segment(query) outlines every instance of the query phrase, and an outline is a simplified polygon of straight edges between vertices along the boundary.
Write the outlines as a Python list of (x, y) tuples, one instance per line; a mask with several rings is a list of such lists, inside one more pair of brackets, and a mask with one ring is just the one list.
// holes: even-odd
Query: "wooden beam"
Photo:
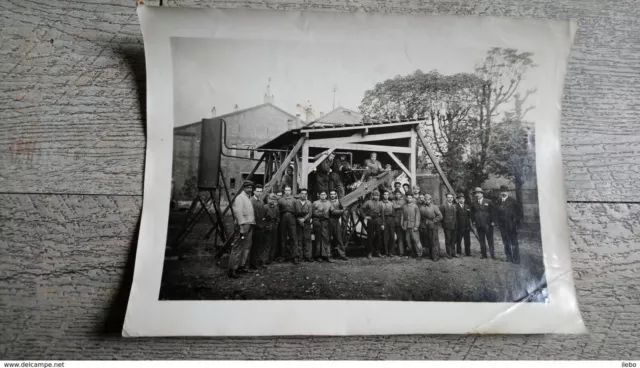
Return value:
[(390, 152), (388, 152), (389, 156), (395, 161), (402, 170), (410, 178), (412, 177), (411, 173), (397, 157), (394, 153)]
[(309, 147), (320, 148), (334, 148), (344, 150), (363, 151), (384, 152), (388, 152), (403, 153), (408, 154), (412, 151), (408, 147), (388, 146), (379, 145), (357, 144), (345, 144), (323, 143), (316, 143), (312, 138), (309, 142)]
[(289, 153), (285, 159), (281, 162), (279, 167), (267, 185), (265, 185), (263, 192), (260, 199), (262, 200), (272, 191), (274, 184), (280, 180), (282, 176), (292, 159), (295, 157), (305, 141), (307, 141), (303, 138), (300, 138), (297, 143)]
[(329, 157), (328, 156), (336, 150), (336, 148), (332, 148), (327, 150), (316, 156), (317, 157), (318, 157), (313, 163), (308, 165), (308, 172), (310, 172), (316, 168), (320, 164), (325, 160)]
[(375, 141), (381, 141), (393, 139), (410, 138), (412, 134), (410, 130), (405, 132), (398, 132), (386, 134), (363, 135), (357, 134), (353, 136), (349, 137), (329, 138), (317, 139), (313, 139), (312, 142), (324, 144), (327, 143), (341, 144), (342, 143), (355, 143)]
[(302, 150), (301, 171), (301, 182), (300, 184), (302, 188), (308, 188), (308, 174), (310, 170), (308, 169), (309, 163), (308, 164), (309, 158), (309, 140), (307, 136), (303, 138), (304, 142), (302, 146)]
[(417, 127), (415, 127), (411, 130), (410, 145), (411, 152), (410, 155), (410, 172), (409, 177), (412, 185), (417, 185), (416, 177), (417, 173), (417, 157), (418, 153), (417, 146)]
[(297, 193), (298, 188), (297, 187), (298, 178), (298, 174), (300, 170), (300, 161), (297, 154), (296, 154), (294, 158), (294, 167), (292, 181), (292, 193)]
[(396, 123), (391, 123), (375, 125), (357, 125), (340, 127), (322, 128), (316, 128), (302, 129), (301, 133), (325, 132), (327, 131), (350, 130), (375, 129), (380, 128), (384, 128), (400, 126), (409, 125), (416, 125), (422, 122), (426, 122), (428, 120), (417, 120), (415, 121), (411, 121)]
[(417, 132), (417, 136), (422, 144), (435, 167), (440, 177), (443, 181), (449, 192), (455, 196), (455, 193), (453, 188), (449, 182), (443, 171), (440, 166), (436, 156), (429, 146), (428, 143), (424, 137), (420, 132)]

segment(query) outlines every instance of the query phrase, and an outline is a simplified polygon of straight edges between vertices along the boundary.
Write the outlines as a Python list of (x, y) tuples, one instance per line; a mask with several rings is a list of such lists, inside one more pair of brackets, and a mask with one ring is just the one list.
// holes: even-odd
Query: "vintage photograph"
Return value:
[(174, 88), (174, 122), (171, 203), (159, 300), (320, 300), (325, 299), (421, 301), (505, 302), (545, 302), (547, 295), (538, 203), (535, 150), (537, 75), (536, 53), (529, 50), (499, 47), (473, 48), (451, 43), (446, 49), (428, 37), (414, 45), (336, 42), (306, 43), (277, 40), (239, 40), (172, 37), (171, 42)]

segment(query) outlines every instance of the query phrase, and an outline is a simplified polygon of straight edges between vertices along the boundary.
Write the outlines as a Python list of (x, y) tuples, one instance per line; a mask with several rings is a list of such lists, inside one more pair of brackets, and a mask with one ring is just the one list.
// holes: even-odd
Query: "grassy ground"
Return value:
[[(337, 261), (331, 264), (323, 263), (303, 263), (296, 265), (289, 263), (277, 263), (253, 274), (246, 274), (239, 279), (229, 279), (213, 258), (214, 250), (212, 242), (202, 242), (202, 235), (207, 229), (206, 223), (200, 223), (179, 249), (168, 249), (164, 267), (160, 296), (160, 300), (196, 300), (307, 299), (395, 300), (432, 301), (509, 302), (525, 299), (529, 301), (544, 301), (544, 269), (540, 241), (535, 237), (523, 235), (520, 243), (521, 265), (506, 263), (498, 228), (494, 235), (496, 260), (480, 258), (479, 243), (472, 237), (472, 256), (440, 260), (436, 262), (427, 259), (401, 258), (375, 258), (353, 257), (346, 261)], [(351, 256), (363, 253), (356, 248), (351, 248)], [(443, 235), (441, 229), (441, 248), (444, 252)]]

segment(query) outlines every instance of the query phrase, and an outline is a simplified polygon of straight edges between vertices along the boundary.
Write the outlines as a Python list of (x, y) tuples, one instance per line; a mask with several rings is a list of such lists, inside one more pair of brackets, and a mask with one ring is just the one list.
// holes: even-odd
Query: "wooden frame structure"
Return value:
[[(344, 150), (353, 152), (356, 161), (361, 162), (374, 151), (381, 157), (386, 157), (396, 165), (400, 171), (406, 174), (412, 184), (416, 183), (418, 144), (421, 143), (451, 194), (455, 192), (443, 172), (432, 150), (418, 128), (423, 119), (397, 121), (377, 122), (349, 125), (333, 125), (329, 124), (319, 125), (310, 124), (300, 129), (294, 129), (284, 133), (258, 148), (266, 156), (271, 157), (280, 156), (281, 160), (277, 160), (278, 167), (269, 166), (274, 160), (267, 159), (265, 186), (262, 196), (267, 196), (281, 179), (286, 169), (293, 161), (294, 177), (299, 178), (301, 187), (307, 188), (309, 184), (309, 174), (332, 153), (337, 150)], [(281, 150), (281, 154), (273, 153), (274, 150)], [(297, 180), (293, 180), (294, 186), (298, 185)], [(342, 203), (347, 206), (351, 203)], [(295, 193), (297, 188), (293, 188)]]

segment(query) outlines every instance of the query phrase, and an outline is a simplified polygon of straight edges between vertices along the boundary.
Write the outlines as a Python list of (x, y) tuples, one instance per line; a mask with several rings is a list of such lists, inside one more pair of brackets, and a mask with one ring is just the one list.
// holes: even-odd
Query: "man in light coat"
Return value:
[(228, 274), (230, 278), (238, 278), (237, 272), (250, 272), (245, 267), (252, 244), (253, 227), (255, 224), (255, 218), (254, 209), (251, 201), (251, 197), (254, 183), (246, 180), (243, 184), (243, 191), (236, 198), (233, 203), (233, 209), (236, 219), (237, 224), (240, 230), (240, 241), (233, 243), (228, 262)]

